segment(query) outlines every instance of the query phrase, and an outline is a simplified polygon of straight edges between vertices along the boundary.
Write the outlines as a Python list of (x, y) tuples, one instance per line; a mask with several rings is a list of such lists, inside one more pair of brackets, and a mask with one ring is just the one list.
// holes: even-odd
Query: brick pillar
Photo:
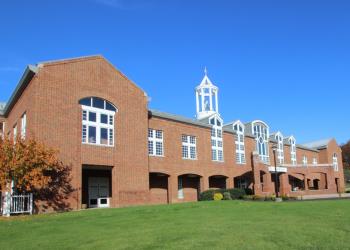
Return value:
[(178, 177), (175, 173), (174, 175), (170, 175), (168, 178), (168, 200), (170, 204), (173, 203), (177, 202), (178, 186)]
[(209, 177), (207, 176), (202, 176), (200, 179), (200, 190), (201, 192), (205, 191), (209, 189)]
[(274, 193), (274, 191), (272, 187), (272, 185), (271, 174), (268, 172), (264, 174), (263, 178), (264, 184), (263, 182), (264, 190), (262, 191), (270, 193)]
[(260, 195), (262, 194), (260, 178), (260, 170), (259, 165), (261, 164), (259, 158), (258, 152), (254, 151), (252, 154), (253, 176), (253, 183), (254, 194), (256, 195)]
[(337, 190), (336, 184), (335, 182), (335, 178), (334, 174), (333, 169), (331, 169), (326, 172), (326, 177), (327, 185), (328, 189), (332, 191), (332, 192), (336, 192)]
[(308, 191), (309, 189), (307, 180), (307, 176), (308, 175), (304, 174), (304, 187), (305, 191)]
[(233, 177), (230, 177), (226, 179), (226, 188), (230, 189), (234, 188), (234, 184)]
[(279, 189), (280, 195), (284, 195), (289, 193), (290, 187), (288, 186), (290, 186), (288, 182), (288, 174), (286, 173), (280, 173), (279, 176), (279, 183), (280, 187)]

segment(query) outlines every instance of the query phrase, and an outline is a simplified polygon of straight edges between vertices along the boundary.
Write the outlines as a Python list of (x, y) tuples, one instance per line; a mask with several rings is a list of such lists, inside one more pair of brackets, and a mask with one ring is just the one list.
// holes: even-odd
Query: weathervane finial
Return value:
[(207, 75), (207, 67), (205, 65), (204, 71), (206, 77)]

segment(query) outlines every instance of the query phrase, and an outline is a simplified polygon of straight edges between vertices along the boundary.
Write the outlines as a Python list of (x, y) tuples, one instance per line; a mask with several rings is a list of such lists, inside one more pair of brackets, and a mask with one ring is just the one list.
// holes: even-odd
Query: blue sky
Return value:
[(195, 101), (194, 88), (202, 80), (204, 66), (208, 68), (209, 77), (219, 88), (219, 100), (220, 112), (225, 122), (237, 119), (247, 122), (258, 118), (270, 124), (271, 132), (279, 130), (285, 135), (293, 134), (299, 143), (330, 137), (335, 137), (339, 143), (346, 142), (350, 137), (350, 117), (349, 104), (350, 86), (350, 1), (297, 0), (255, 1), (243, 0), (187, 1), (125, 0), (45, 1), (34, 0), (28, 1), (13, 0), (0, 2), (0, 101), (8, 100), (27, 64), (33, 64), (42, 61), (96, 54), (102, 54), (131, 79), (144, 89), (151, 98), (150, 108), (191, 117), (195, 116)]

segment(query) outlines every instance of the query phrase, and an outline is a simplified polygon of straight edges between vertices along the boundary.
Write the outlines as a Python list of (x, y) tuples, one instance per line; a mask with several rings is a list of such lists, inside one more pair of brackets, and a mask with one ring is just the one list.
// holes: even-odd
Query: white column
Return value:
[(215, 94), (215, 100), (216, 108), (216, 112), (219, 113), (218, 106), (218, 92), (216, 89)]
[(5, 195), (3, 197), (3, 204), (1, 204), (3, 207), (3, 215), (9, 217), (10, 215), (10, 210), (11, 196), (10, 192), (5, 192)]
[(212, 104), (213, 94), (212, 96), (213, 92), (212, 94), (213, 89), (211, 87), (209, 90), (210, 107), (210, 111), (213, 111), (213, 102)]
[(202, 87), (201, 89), (201, 106), (200, 111), (204, 111), (205, 110), (204, 107), (205, 107), (204, 104), (204, 92)]
[(199, 112), (199, 99), (198, 92), (196, 89), (196, 109), (197, 115)]

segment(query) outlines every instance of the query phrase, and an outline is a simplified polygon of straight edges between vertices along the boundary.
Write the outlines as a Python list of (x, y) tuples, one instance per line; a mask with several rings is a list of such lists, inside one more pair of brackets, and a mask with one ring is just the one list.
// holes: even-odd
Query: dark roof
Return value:
[(38, 71), (38, 69), (36, 66), (32, 65), (28, 65), (25, 70), (20, 80), (15, 89), (8, 102), (6, 103), (5, 107), (1, 110), (0, 111), (0, 115), (7, 116), (10, 111), (16, 102), (19, 97), (20, 97), (24, 90), (27, 86), (31, 80)]
[(197, 120), (192, 119), (177, 115), (164, 112), (156, 110), (150, 109), (149, 112), (151, 116), (153, 116), (163, 118), (170, 120), (176, 121), (189, 124), (204, 127), (209, 128), (213, 127), (211, 125)]
[(322, 149), (327, 148), (327, 146), (332, 139), (333, 138), (327, 138), (329, 139), (324, 139), (320, 140), (307, 143), (302, 144), (302, 146), (315, 149)]

